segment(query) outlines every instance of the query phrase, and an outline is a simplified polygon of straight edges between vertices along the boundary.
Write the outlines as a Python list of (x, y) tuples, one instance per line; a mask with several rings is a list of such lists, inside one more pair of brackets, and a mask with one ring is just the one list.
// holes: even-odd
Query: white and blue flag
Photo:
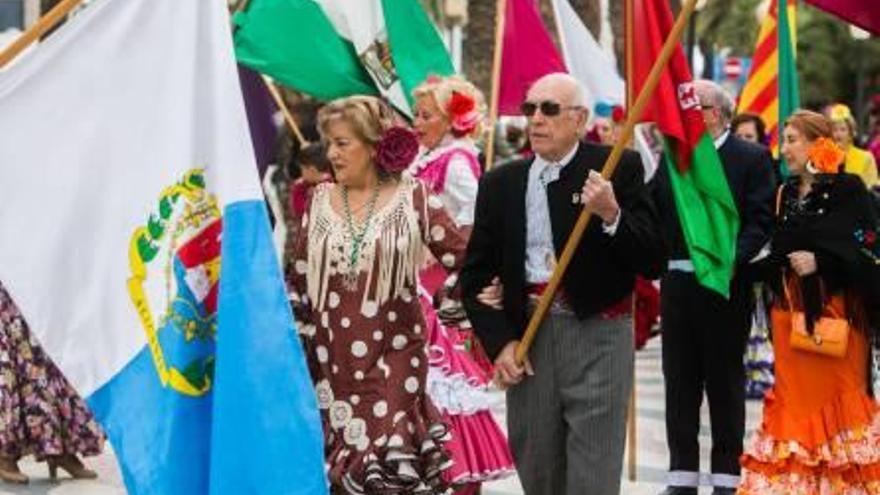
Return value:
[(319, 413), (301, 348), (298, 342), (273, 245), (249, 135), (233, 51), (225, 0), (95, 0), (45, 41), (0, 75), (0, 276), (40, 342), (80, 394), (85, 397), (106, 430), (119, 461), (130, 494), (327, 494)]

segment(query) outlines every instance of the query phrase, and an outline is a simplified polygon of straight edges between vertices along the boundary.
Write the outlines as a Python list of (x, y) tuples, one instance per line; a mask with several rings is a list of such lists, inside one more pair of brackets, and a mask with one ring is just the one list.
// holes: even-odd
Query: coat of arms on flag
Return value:
[[(152, 212), (146, 225), (137, 228), (132, 237), (129, 251), (131, 275), (128, 281), (128, 290), (147, 337), (155, 368), (163, 385), (188, 396), (202, 396), (210, 390), (214, 372), (214, 344), (217, 326), (217, 300), (220, 269), (220, 236), (222, 229), (221, 213), (215, 196), (205, 190), (204, 170), (189, 171), (181, 181), (162, 192), (156, 210)], [(149, 292), (165, 296), (151, 302)], [(144, 290), (148, 284), (158, 290)]]

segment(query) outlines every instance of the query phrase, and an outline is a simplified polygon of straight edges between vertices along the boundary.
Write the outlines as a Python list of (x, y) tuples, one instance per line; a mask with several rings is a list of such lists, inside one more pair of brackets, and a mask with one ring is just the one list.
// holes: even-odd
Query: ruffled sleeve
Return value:
[(474, 210), (478, 186), (478, 179), (471, 167), (471, 163), (462, 154), (456, 153), (450, 160), (446, 173), (445, 187), (443, 194), (446, 199), (450, 210), (449, 212), (457, 225), (472, 225), (474, 217)]
[(461, 229), (448, 213), (439, 197), (430, 193), (424, 184), (418, 182), (414, 191), (414, 205), (419, 213), (419, 221), (422, 237), (431, 254), (436, 258), (448, 273), (458, 273), (463, 266), (467, 241)]

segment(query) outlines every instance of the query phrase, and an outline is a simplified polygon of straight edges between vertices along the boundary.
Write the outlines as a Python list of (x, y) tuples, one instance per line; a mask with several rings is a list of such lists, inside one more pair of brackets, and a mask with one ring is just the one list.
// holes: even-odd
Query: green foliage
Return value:
[[(840, 101), (855, 105), (859, 69), (864, 71), (865, 81), (875, 81), (872, 87), (869, 83), (866, 89), (868, 96), (880, 92), (876, 82), (880, 77), (880, 37), (867, 40), (856, 40), (851, 37), (848, 23), (799, 1), (797, 17), (798, 35), (797, 60), (802, 106), (816, 108), (830, 102)], [(710, 0), (698, 18), (698, 34), (701, 44), (718, 47), (729, 47), (733, 56), (751, 56), (754, 50), (759, 28), (756, 12), (762, 0)]]
[(720, 47), (730, 47), (734, 56), (748, 56), (753, 52), (758, 33), (759, 25), (755, 12), (762, 0), (709, 0), (704, 10), (698, 13), (698, 36), (703, 43)]
[[(801, 77), (801, 89), (803, 106), (816, 107), (832, 102), (841, 101), (854, 105), (856, 96), (856, 87), (859, 70), (863, 70), (866, 78), (876, 78), (880, 71), (880, 39), (856, 40), (851, 36), (848, 24), (830, 15), (816, 9), (807, 6), (800, 9), (798, 23), (799, 32), (798, 47), (798, 71)], [(876, 93), (880, 87), (868, 88), (868, 94)]]

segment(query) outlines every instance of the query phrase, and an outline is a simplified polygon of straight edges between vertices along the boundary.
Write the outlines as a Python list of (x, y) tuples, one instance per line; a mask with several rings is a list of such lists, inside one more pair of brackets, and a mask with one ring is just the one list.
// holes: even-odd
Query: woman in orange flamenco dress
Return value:
[[(785, 122), (782, 153), (793, 176), (781, 188), (777, 198), (778, 224), (769, 255), (761, 264), (776, 297), (771, 311), (776, 383), (765, 399), (763, 423), (742, 456), (743, 477), (737, 493), (743, 495), (880, 495), (880, 410), (869, 392), (870, 328), (877, 328), (880, 305), (880, 247), (877, 240), (877, 221), (860, 178), (842, 172), (843, 152), (831, 140), (831, 124), (823, 115), (799, 110)], [(792, 314), (805, 314), (806, 330), (816, 336), (819, 317), (836, 315), (849, 321), (848, 341), (843, 357), (835, 357), (792, 346)]]

